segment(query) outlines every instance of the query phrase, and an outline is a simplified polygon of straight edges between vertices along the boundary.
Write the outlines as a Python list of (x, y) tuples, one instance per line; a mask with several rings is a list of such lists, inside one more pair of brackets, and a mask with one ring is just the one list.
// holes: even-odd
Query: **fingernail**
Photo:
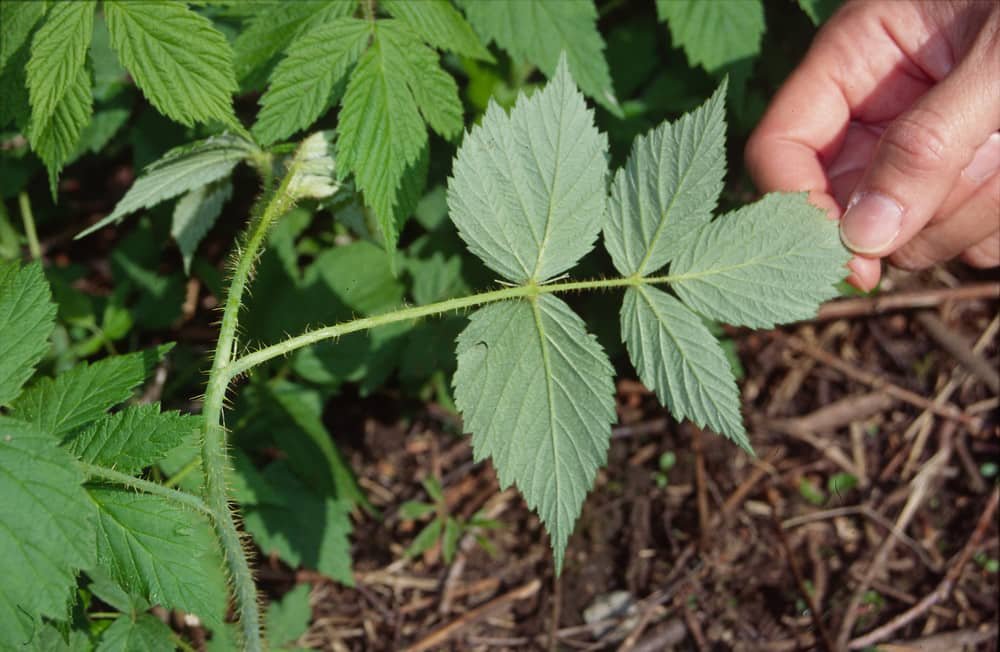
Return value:
[(840, 225), (841, 237), (846, 246), (857, 253), (874, 254), (879, 253), (891, 244), (898, 234), (902, 223), (902, 209), (895, 201), (877, 192), (864, 192), (856, 195), (849, 203)]
[(971, 162), (962, 171), (963, 176), (978, 184), (991, 176), (1000, 169), (1000, 134), (994, 133), (977, 149)]

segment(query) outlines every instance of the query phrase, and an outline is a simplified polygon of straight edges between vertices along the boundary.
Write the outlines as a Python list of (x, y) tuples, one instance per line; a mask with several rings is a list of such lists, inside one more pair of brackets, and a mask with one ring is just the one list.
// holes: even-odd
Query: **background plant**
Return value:
[[(151, 603), (194, 612), (212, 629), (222, 633), (227, 588), (210, 525), (221, 535), (250, 643), (258, 630), (226, 504), (219, 416), (228, 378), (266, 361), (239, 396), (229, 419), (246, 451), (269, 445), (278, 432), (288, 457), (262, 468), (238, 452), (228, 481), (245, 513), (245, 526), (262, 549), (349, 583), (348, 509), (366, 504), (321, 418), (323, 402), (344, 383), (362, 381), (362, 391), (374, 391), (389, 376), (450, 402), (451, 339), (460, 332), (456, 397), (479, 455), (493, 454), (502, 482), (516, 482), (553, 533), (558, 568), (566, 540), (607, 444), (612, 371), (604, 353), (556, 293), (618, 286), (627, 288), (621, 327), (640, 374), (678, 416), (704, 423), (746, 444), (728, 363), (699, 317), (650, 284), (670, 281), (681, 298), (705, 316), (758, 327), (804, 316), (826, 295), (843, 259), (830, 226), (794, 215), (811, 212), (802, 198), (773, 198), (737, 217), (708, 224), (724, 173), (723, 92), (692, 116), (640, 139), (612, 185), (607, 221), (603, 216), (606, 142), (569, 75), (618, 122), (617, 142), (627, 143), (657, 111), (616, 100), (591, 3), (531, 4), (531, 14), (515, 3), (462, 3), (471, 27), (451, 4), (441, 2), (418, 14), (407, 3), (310, 2), (242, 7), (236, 3), (4, 2), (0, 84), (5, 90), (0, 123), (17, 129), (4, 146), (6, 196), (20, 193), (33, 172), (19, 131), (43, 164), (54, 195), (61, 168), (87, 151), (114, 151), (116, 135), (137, 112), (131, 131), (133, 159), (152, 163), (113, 210), (83, 232), (152, 208), (109, 256), (116, 284), (113, 293), (97, 298), (73, 286), (86, 272), (72, 268), (48, 269), (7, 263), (0, 280), (6, 346), (3, 467), (39, 485), (4, 484), (5, 522), (17, 535), (3, 540), (9, 620), (1, 630), (41, 648), (53, 637), (110, 646), (140, 638), (163, 640), (173, 634), (144, 613)], [(134, 348), (179, 319), (185, 284), (182, 274), (159, 274), (162, 225), (169, 223), (184, 265), (223, 298), (222, 277), (196, 250), (228, 201), (238, 201), (231, 175), (241, 161), (256, 169), (265, 189), (235, 260), (223, 331), (206, 400), (208, 444), (202, 448), (203, 419), (136, 402), (118, 409), (163, 361), (167, 346), (83, 363), (100, 349)], [(721, 296), (702, 280), (720, 266), (747, 266), (754, 252), (725, 244), (766, 241), (768, 233), (741, 233), (754, 215), (787, 207), (785, 226), (817, 234), (823, 268), (787, 292), (754, 294), (763, 276), (727, 278)], [(592, 392), (597, 413), (579, 419), (584, 438), (578, 462), (562, 465), (554, 446), (579, 444), (565, 426), (547, 430), (532, 423), (544, 404), (485, 417), (470, 391), (484, 379), (530, 386), (538, 377), (573, 389), (546, 401), (550, 415), (582, 410), (579, 393)], [(460, 137), (464, 118), (457, 85), (432, 48), (462, 55), (444, 64), (470, 75), (468, 102), (474, 116), (484, 86), (508, 104), (518, 86), (533, 85), (523, 60), (557, 79), (507, 116), (494, 105), (460, 151), (449, 188), (423, 192), (434, 160), (448, 161), (448, 143), (427, 136)], [(590, 156), (580, 168), (575, 154), (557, 147), (541, 160), (498, 164), (490, 155), (522, 138), (537, 153), (547, 135), (572, 132)], [(618, 278), (579, 282), (553, 282), (590, 249), (602, 227)], [(339, 107), (334, 135), (309, 138), (289, 165), (282, 141)], [(477, 205), (509, 179), (537, 194), (536, 210), (521, 210), (507, 201)], [(515, 286), (462, 300), (496, 276), (461, 253), (445, 204), (462, 235), (485, 264)], [(248, 131), (230, 101), (239, 88), (265, 88), (256, 120)], [(702, 183), (687, 197), (679, 180), (648, 173), (665, 159), (694, 170)], [(493, 360), (514, 359), (504, 350), (537, 338), (537, 356), (497, 377)], [(474, 314), (467, 328), (460, 315), (429, 327), (414, 318), (509, 298)], [(243, 287), (265, 239), (270, 243), (243, 314), (241, 343), (235, 340)], [(524, 415), (526, 447), (516, 451), (497, 434), (496, 426)], [(122, 615), (112, 621), (88, 619), (86, 602), (95, 596)], [(350, 230), (310, 232), (316, 214), (333, 213)], [(39, 251), (26, 192), (19, 204), (30, 251)], [(544, 351), (563, 344), (564, 330), (576, 347), (562, 364), (552, 365)], [(341, 327), (282, 344), (284, 333), (344, 321)], [(395, 253), (400, 231), (412, 213), (423, 231)], [(508, 243), (486, 242), (509, 219), (520, 226)], [(691, 375), (678, 386), (663, 376), (662, 358)], [(173, 364), (190, 369), (188, 383), (198, 382), (197, 350)], [(19, 237), (3, 214), (4, 242), (18, 256)], [(132, 109), (136, 94), (121, 65), (156, 112)], [(173, 136), (155, 112), (195, 130)], [(45, 568), (41, 591), (23, 572), (40, 564)], [(179, 197), (166, 221), (156, 219), (156, 206)], [(528, 235), (543, 223), (553, 227), (541, 246)], [(272, 344), (247, 358), (234, 358), (233, 349)], [(527, 461), (555, 433), (549, 458)], [(405, 296), (425, 308), (392, 313)], [(555, 495), (535, 478), (549, 472), (557, 481)], [(667, 216), (662, 201), (673, 194), (684, 200)], [(586, 193), (555, 181), (587, 178)], [(662, 314), (683, 328), (679, 346)], [(698, 363), (685, 363), (687, 345), (698, 347)], [(645, 219), (667, 237), (648, 240)], [(48, 376), (26, 384), (40, 361)], [(565, 201), (586, 211), (545, 210)], [(365, 324), (345, 322), (354, 315), (377, 315)], [(162, 129), (168, 145), (194, 141), (163, 154)], [(230, 45), (223, 30), (241, 24)], [(670, 274), (646, 279), (670, 261)], [(69, 599), (79, 582), (84, 600)], [(647, 195), (643, 184), (664, 185)], [(560, 50), (567, 60), (556, 75)], [(506, 319), (511, 330), (491, 328)], [(360, 327), (380, 324), (369, 336)]]

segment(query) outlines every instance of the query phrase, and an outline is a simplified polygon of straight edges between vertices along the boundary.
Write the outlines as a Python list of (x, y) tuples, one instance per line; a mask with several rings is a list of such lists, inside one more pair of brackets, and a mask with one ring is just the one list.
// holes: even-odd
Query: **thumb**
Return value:
[(889, 124), (876, 149), (869, 167), (853, 193), (841, 222), (841, 235), (845, 245), (859, 254), (872, 257), (886, 257), (912, 239), (936, 213), (980, 145), (1000, 126), (1000, 57), (977, 56), (974, 47), (960, 66), (923, 96), (906, 112)]

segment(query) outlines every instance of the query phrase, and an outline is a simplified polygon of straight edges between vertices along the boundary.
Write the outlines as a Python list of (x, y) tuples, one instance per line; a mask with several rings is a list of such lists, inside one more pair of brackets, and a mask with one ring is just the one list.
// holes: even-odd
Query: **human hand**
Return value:
[(849, 264), (852, 284), (866, 291), (878, 285), (883, 257), (899, 267), (916, 270), (958, 256), (975, 267), (1000, 265), (1000, 4), (992, 0), (954, 0), (950, 2), (864, 0), (847, 3), (820, 31), (805, 58), (778, 93), (746, 147), (746, 163), (760, 191), (809, 191), (811, 201), (841, 220), (841, 238), (856, 254)]

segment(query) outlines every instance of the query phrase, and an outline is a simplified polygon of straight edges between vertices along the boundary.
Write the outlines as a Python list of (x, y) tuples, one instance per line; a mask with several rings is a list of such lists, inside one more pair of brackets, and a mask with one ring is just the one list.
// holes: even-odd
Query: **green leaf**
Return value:
[(439, 519), (435, 519), (422, 529), (403, 553), (408, 557), (412, 558), (422, 555), (436, 544), (440, 537), (442, 529), (442, 523)]
[(25, 382), (33, 375), (35, 366), (49, 349), (49, 337), (53, 331), (56, 307), (40, 264), (34, 263), (22, 267), (16, 262), (0, 262), (0, 355), (0, 405), (6, 405), (16, 398)]
[(350, 15), (358, 6), (357, 0), (298, 0), (292, 2), (277, 0), (266, 5), (259, 4), (232, 44), (234, 55), (234, 68), (237, 79), (243, 81), (272, 60), (299, 37), (303, 36), (312, 26), (321, 25), (329, 20)]
[(542, 0), (462, 0), (467, 16), (475, 29), (487, 41), (494, 41), (516, 59), (525, 60), (535, 65), (551, 78), (557, 70), (561, 52), (565, 52), (570, 70), (583, 92), (619, 117), (623, 115), (614, 91), (604, 54), (605, 44), (597, 28), (598, 14), (593, 0), (560, 1)]
[(33, 425), (0, 415), (0, 578), (0, 647), (19, 647), (30, 639), (36, 623), (42, 617), (65, 621), (77, 571), (95, 563), (94, 523), (95, 511), (81, 485), (84, 479), (70, 455), (58, 447), (56, 438), (50, 433)]
[(457, 520), (449, 516), (445, 523), (444, 533), (442, 539), (442, 555), (446, 563), (451, 563), (457, 550), (462, 530), (461, 526)]
[(404, 176), (416, 169), (428, 141), (424, 120), (445, 137), (454, 136), (461, 128), (461, 108), (454, 80), (440, 69), (433, 52), (396, 19), (385, 19), (375, 23), (372, 42), (353, 72), (344, 94), (338, 130), (337, 159), (340, 175), (353, 171), (357, 186), (363, 193), (366, 205), (373, 209), (387, 250), (393, 251), (398, 238), (398, 223), (401, 217), (396, 210)]
[(674, 45), (683, 48), (691, 65), (696, 66), (700, 65), (711, 73), (731, 64), (756, 57), (760, 50), (761, 39), (765, 30), (764, 12), (761, 0), (714, 0), (707, 2), (700, 0), (657, 0), (656, 6), (659, 19), (667, 22)]
[(116, 205), (113, 212), (79, 233), (75, 238), (81, 238), (113, 222), (119, 221), (126, 215), (144, 208), (148, 208), (168, 199), (178, 196), (229, 176), (238, 163), (253, 156), (257, 151), (255, 145), (239, 137), (225, 134), (172, 149), (160, 159), (146, 167), (143, 174)]
[(165, 650), (175, 648), (172, 630), (158, 618), (150, 614), (141, 614), (134, 621), (128, 616), (120, 616), (102, 634), (95, 652), (161, 652)]
[(418, 501), (407, 501), (402, 504), (399, 509), (399, 516), (404, 519), (414, 520), (418, 520), (435, 512), (437, 508), (434, 504), (420, 502)]
[(495, 61), (472, 28), (455, 8), (446, 0), (428, 0), (418, 3), (406, 0), (382, 0), (379, 5), (402, 22), (425, 41), (434, 47), (460, 55), (490, 62)]
[(626, 291), (621, 313), (621, 330), (631, 358), (643, 383), (655, 391), (660, 400), (677, 420), (688, 418), (701, 428), (706, 426), (719, 433), (724, 434), (748, 451), (752, 453), (740, 412), (740, 396), (731, 367), (722, 349), (699, 317), (670, 295), (649, 286), (635, 286)]
[(845, 276), (850, 254), (841, 243), (836, 222), (828, 219), (823, 211), (809, 203), (805, 194), (771, 193), (758, 201), (726, 215), (707, 225), (687, 239), (684, 249), (671, 264), (670, 275), (672, 287), (687, 305), (706, 317), (727, 323), (758, 328), (770, 328), (774, 325), (814, 317), (819, 303), (837, 296), (835, 284)]
[(261, 143), (267, 145), (286, 138), (300, 130), (310, 127), (329, 105), (333, 88), (343, 80), (368, 43), (372, 30), (371, 24), (364, 20), (346, 17), (316, 27), (291, 43), (284, 57), (271, 74), (268, 90), (260, 99), (261, 108), (252, 132)]
[(844, 0), (798, 0), (799, 7), (807, 14), (814, 25), (818, 26), (827, 21), (839, 8)]
[(529, 98), (520, 97), (509, 116), (496, 103), (491, 103), (480, 125), (466, 136), (456, 158), (448, 188), (448, 202), (452, 219), (470, 250), (506, 279), (519, 283), (531, 280), (541, 283), (569, 269), (591, 249), (603, 222), (605, 208), (607, 139), (594, 126), (593, 115), (574, 86), (564, 59), (551, 82)]
[(130, 592), (140, 594), (151, 603), (196, 614), (212, 628), (221, 626), (228, 599), (228, 592), (217, 541), (209, 521), (201, 515), (158, 496), (121, 489), (92, 487), (87, 490), (97, 509), (97, 550), (99, 567)]
[(352, 527), (345, 502), (321, 497), (305, 488), (288, 470), (282, 462), (274, 462), (263, 471), (263, 475), (282, 497), (285, 504), (294, 505), (294, 509), (266, 504), (262, 504), (247, 508), (244, 515), (244, 525), (265, 554), (275, 553), (292, 567), (302, 566), (315, 569), (323, 574), (348, 586), (353, 586), (349, 537)]
[(610, 424), (617, 419), (614, 402), (613, 370), (599, 344), (567, 305), (552, 295), (542, 295), (533, 300), (512, 301), (485, 307), (473, 314), (457, 342), (458, 367), (454, 377), (455, 401), (462, 413), (466, 430), (471, 432), (475, 460), (491, 457), (502, 488), (516, 483), (531, 508), (537, 511), (551, 537), (557, 572), (561, 569), (565, 547), (588, 491), (592, 486), (598, 469), (605, 461), (610, 439)]
[(126, 355), (110, 357), (91, 364), (83, 362), (53, 378), (43, 378), (26, 389), (12, 404), (13, 413), (17, 418), (34, 424), (43, 430), (57, 436), (61, 436), (102, 416), (107, 409), (123, 402), (132, 396), (133, 389), (144, 381), (173, 345), (161, 345), (154, 348)]
[(44, 162), (49, 173), (53, 196), (59, 170), (73, 152), (80, 134), (90, 118), (92, 99), (89, 76), (85, 64), (93, 30), (95, 2), (91, 0), (82, 0), (78, 2), (55, 4), (41, 28), (36, 33), (31, 45), (31, 57), (27, 66), (27, 83), (32, 111), (28, 136), (33, 148)]
[(185, 415), (175, 412), (161, 412), (158, 403), (130, 406), (119, 412), (105, 416), (72, 436), (65, 442), (64, 446), (84, 462), (113, 468), (122, 473), (135, 474), (159, 460), (171, 449), (181, 444), (186, 437), (199, 427), (200, 419), (192, 415)]
[(197, 246), (212, 227), (221, 213), (223, 205), (231, 198), (233, 189), (230, 181), (226, 179), (204, 185), (189, 192), (176, 202), (172, 218), (171, 232), (182, 254), (185, 273), (190, 275), (190, 268)]
[(722, 190), (726, 165), (725, 148), (725, 81), (704, 105), (673, 123), (665, 122), (647, 134), (636, 138), (626, 165), (617, 171), (613, 182), (604, 232), (606, 246), (618, 271), (624, 276), (648, 274), (660, 269), (684, 248), (683, 238), (710, 221), (719, 195)]
[(267, 612), (265, 629), (271, 647), (276, 649), (293, 642), (303, 635), (308, 629), (312, 614), (309, 602), (309, 598), (311, 590), (309, 584), (300, 584), (284, 595), (280, 601), (273, 602)]
[(164, 115), (187, 126), (200, 122), (218, 121), (238, 129), (239, 123), (233, 111), (231, 96), (238, 89), (233, 68), (231, 49), (225, 37), (213, 27), (211, 21), (191, 10), (182, 2), (135, 2), (119, 0), (104, 0), (104, 11), (113, 46), (122, 62), (146, 97)]
[(0, 6), (0, 24), (3, 30), (3, 37), (0, 41), (0, 71), (2, 71), (13, 56), (27, 41), (34, 27), (46, 12), (46, 4), (42, 2), (2, 2)]

